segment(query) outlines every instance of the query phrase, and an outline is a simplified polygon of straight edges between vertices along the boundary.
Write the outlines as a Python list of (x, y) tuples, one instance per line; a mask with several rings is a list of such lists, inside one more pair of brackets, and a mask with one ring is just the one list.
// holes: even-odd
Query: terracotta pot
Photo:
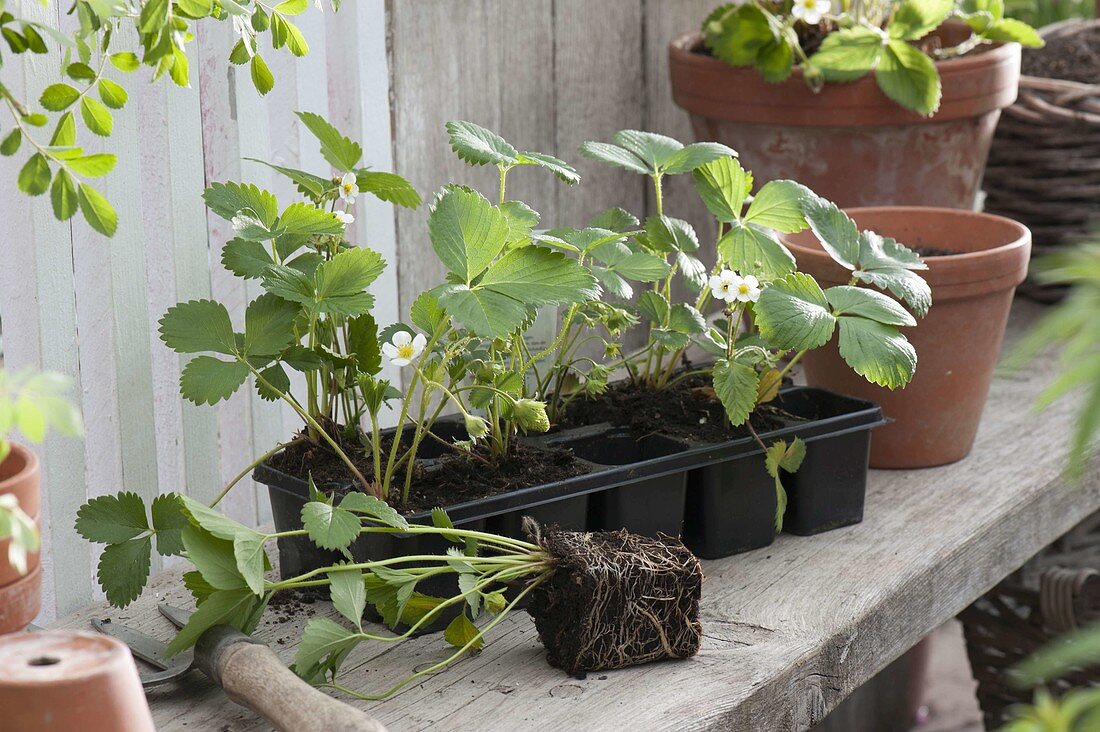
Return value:
[(11, 443), (11, 451), (0, 465), (0, 494), (14, 494), (21, 508), (30, 516), (38, 516), (40, 511), (39, 466), (37, 456), (28, 448), (17, 443)]
[[(28, 575), (22, 578), (8, 563), (7, 556), (10, 539), (2, 539), (0, 543), (0, 634), (20, 630), (32, 621), (40, 609), (40, 583), (39, 556), (37, 552), (28, 555)], [(11, 494), (15, 496), (21, 508), (38, 523), (40, 509), (39, 464), (34, 452), (22, 445), (12, 443), (10, 453), (0, 465), (0, 495)]]
[[(15, 567), (9, 564), (7, 560), (9, 548), (12, 541), (11, 538), (0, 539), (0, 589), (21, 578), (24, 574), (17, 571)], [(40, 558), (39, 551), (27, 553), (26, 575), (32, 572), (39, 566)], [(36, 526), (40, 528), (39, 516), (32, 516)]]
[[(803, 362), (808, 383), (879, 403), (893, 423), (877, 429), (872, 439), (870, 465), (877, 468), (918, 468), (944, 464), (963, 459), (971, 449), (1000, 350), (1015, 287), (1026, 277), (1031, 245), (1031, 232), (1020, 223), (999, 216), (955, 210), (913, 207), (877, 207), (846, 210), (862, 229), (869, 229), (913, 247), (937, 247), (963, 253), (955, 255), (927, 257), (928, 270), (922, 273), (932, 288), (932, 309), (915, 327), (904, 330), (917, 352), (918, 362), (915, 377), (905, 389), (891, 391), (871, 384), (848, 368), (836, 349), (836, 341), (807, 355)], [(850, 274), (827, 255), (810, 231), (782, 237), (797, 258), (799, 269), (811, 275), (825, 288), (847, 282)]]
[(21, 630), (31, 623), (40, 611), (41, 599), (41, 568), (37, 567), (25, 576), (0, 588), (0, 636)]
[(76, 730), (83, 732), (156, 732), (135, 665), (127, 646), (119, 641), (104, 635), (69, 631), (44, 631), (7, 636), (0, 640), (0, 707), (3, 711), (2, 720), (14, 730), (29, 732), (58, 732)]
[[(681, 36), (670, 43), (669, 56), (673, 101), (690, 113), (696, 139), (722, 142), (738, 150), (743, 165), (761, 182), (785, 178), (796, 180), (843, 207), (894, 204), (974, 209), (999, 111), (1015, 102), (1020, 72), (1020, 45), (1013, 43), (990, 47), (983, 52), (935, 63), (942, 81), (943, 94), (940, 109), (929, 119), (900, 107), (880, 90), (872, 74), (850, 83), (829, 83), (818, 94), (810, 90), (798, 69), (783, 83), (768, 83), (753, 67), (733, 67), (701, 51), (702, 35), (694, 33)], [(935, 32), (954, 44), (970, 31), (947, 24)]]

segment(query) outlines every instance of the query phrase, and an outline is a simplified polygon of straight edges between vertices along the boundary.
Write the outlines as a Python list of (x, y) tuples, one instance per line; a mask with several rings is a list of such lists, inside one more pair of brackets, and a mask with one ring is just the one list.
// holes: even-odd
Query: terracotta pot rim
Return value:
[[(977, 116), (1011, 105), (1017, 94), (1021, 49), (1018, 43), (994, 43), (981, 53), (934, 61), (944, 90), (940, 108), (933, 116), (925, 117), (902, 107), (882, 93), (871, 74), (851, 82), (827, 84), (821, 92), (815, 93), (804, 83), (802, 70), (796, 67), (789, 78), (783, 82), (769, 83), (753, 67), (733, 67), (714, 57), (697, 52), (703, 41), (702, 32), (692, 31), (675, 37), (669, 44), (669, 60), (674, 100), (689, 112), (704, 116), (752, 123), (828, 127), (879, 126), (932, 123)], [(721, 77), (729, 83), (718, 84), (716, 77)], [(723, 98), (736, 93), (736, 99)]]
[[(1014, 233), (1013, 238), (999, 245), (976, 251), (950, 255), (923, 257), (930, 269), (919, 272), (933, 288), (934, 297), (938, 289), (964, 285), (971, 286), (990, 282), (989, 290), (1010, 289), (1018, 285), (1026, 276), (1030, 253), (1031, 231), (1019, 222), (1006, 217), (988, 213), (938, 207), (884, 205), (846, 208), (844, 212), (857, 219), (860, 214), (876, 214), (917, 215), (927, 220), (954, 219), (959, 222), (966, 220), (979, 220), (995, 223)], [(815, 246), (807, 246), (792, 240), (795, 235), (779, 234), (783, 243), (798, 254), (821, 263), (836, 264), (815, 239)]]
[(6, 493), (14, 487), (17, 483), (22, 481), (38, 470), (38, 458), (35, 452), (29, 448), (17, 442), (10, 442), (11, 452), (4, 462), (10, 459), (12, 455), (20, 454), (24, 459), (25, 464), (22, 470), (6, 479), (0, 481), (0, 494)]

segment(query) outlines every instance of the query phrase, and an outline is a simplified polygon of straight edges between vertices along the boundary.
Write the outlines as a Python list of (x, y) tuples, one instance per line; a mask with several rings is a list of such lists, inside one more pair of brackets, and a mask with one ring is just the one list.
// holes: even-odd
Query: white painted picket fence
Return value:
[[(238, 319), (257, 290), (229, 275), (220, 265), (220, 247), (229, 237), (228, 224), (206, 213), (200, 195), (207, 182), (235, 179), (269, 187), (284, 203), (295, 199), (292, 186), (244, 156), (315, 170), (325, 170), (315, 142), (294, 117), (294, 110), (318, 111), (364, 146), (366, 165), (406, 175), (426, 198), (446, 180), (490, 184), (490, 171), (471, 171), (450, 154), (442, 126), (448, 119), (468, 119), (497, 130), (523, 148), (553, 153), (575, 163), (586, 179), (578, 189), (566, 189), (552, 177), (522, 170), (511, 176), (509, 193), (542, 212), (544, 225), (580, 225), (592, 214), (617, 204), (644, 214), (645, 180), (580, 160), (575, 148), (585, 139), (607, 139), (619, 128), (644, 128), (688, 139), (687, 118), (670, 103), (666, 45), (674, 34), (696, 26), (712, 4), (709, 0), (346, 0), (339, 14), (307, 12), (299, 22), (312, 50), (303, 60), (281, 53), (267, 56), (278, 81), (267, 98), (258, 97), (246, 75), (225, 60), (234, 40), (227, 24), (199, 24), (198, 41), (190, 47), (193, 89), (129, 79), (131, 103), (117, 116), (111, 146), (121, 159), (103, 188), (119, 211), (119, 233), (108, 241), (74, 218), (73, 224), (55, 222), (45, 197), (29, 201), (14, 189), (17, 161), (0, 158), (0, 297), (5, 367), (50, 369), (72, 375), (87, 429), (84, 441), (50, 438), (41, 450), (44, 466), (44, 619), (94, 600), (96, 552), (72, 530), (77, 507), (88, 497), (126, 489), (150, 498), (175, 489), (208, 500), (249, 461), (298, 428), (293, 415), (244, 391), (216, 408), (194, 406), (179, 399), (177, 379), (183, 360), (158, 342), (156, 321), (176, 301), (207, 297), (221, 300)], [(420, 290), (438, 283), (443, 271), (430, 255), (424, 210), (397, 210), (363, 196), (356, 210), (358, 241), (382, 252), (391, 265), (375, 287), (379, 323), (394, 322)], [(32, 56), (6, 62), (3, 78), (15, 93), (43, 88), (58, 76), (58, 57)], [(231, 515), (250, 524), (269, 520), (265, 494), (243, 484), (222, 504)], [(64, 4), (22, 0), (22, 13), (65, 28)], [(685, 186), (672, 185), (665, 207), (691, 219), (697, 209), (678, 210)]]

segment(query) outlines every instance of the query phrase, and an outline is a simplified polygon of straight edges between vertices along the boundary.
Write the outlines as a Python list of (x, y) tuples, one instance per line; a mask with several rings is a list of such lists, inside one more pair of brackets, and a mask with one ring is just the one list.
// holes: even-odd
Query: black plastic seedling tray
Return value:
[[(759, 435), (765, 445), (798, 437), (806, 443), (807, 452), (801, 468), (795, 473), (781, 476), (789, 499), (784, 518), (784, 530), (804, 536), (861, 522), (866, 487), (871, 429), (886, 423), (879, 405), (816, 388), (796, 387), (783, 390), (778, 401), (782, 410), (801, 419)], [(774, 539), (775, 483), (766, 471), (763, 450), (751, 436), (709, 445), (694, 443), (691, 451), (705, 463), (689, 472), (683, 541), (699, 557), (713, 559), (769, 545)]]
[[(622, 528), (641, 534), (682, 534), (685, 543), (701, 558), (718, 558), (770, 544), (774, 539), (775, 486), (765, 469), (762, 449), (751, 436), (720, 443), (698, 443), (658, 434), (636, 439), (626, 429), (600, 424), (529, 439), (532, 445), (568, 449), (591, 468), (590, 472), (559, 481), (444, 507), (455, 526), (523, 538), (522, 516), (576, 530), (612, 530)], [(799, 472), (783, 477), (789, 499), (784, 528), (795, 534), (811, 534), (859, 522), (862, 517), (871, 429), (885, 422), (878, 405), (815, 388), (793, 387), (781, 392), (778, 406), (801, 420), (759, 435), (764, 444), (800, 436), (807, 444), (807, 455)], [(253, 477), (268, 486), (276, 530), (285, 531), (301, 528), (301, 510), (308, 499), (307, 482), (261, 464)], [(362, 535), (349, 550), (358, 562), (414, 554), (439, 554), (450, 545), (438, 536)], [(306, 538), (279, 539), (281, 575), (286, 578), (341, 561), (342, 555), (317, 548)], [(419, 592), (446, 596), (454, 594), (453, 578), (422, 581)], [(460, 437), (461, 423), (446, 421), (436, 425), (446, 438)], [(425, 443), (425, 463), (436, 463), (440, 454), (437, 443)], [(409, 522), (431, 524), (429, 511), (408, 514)]]

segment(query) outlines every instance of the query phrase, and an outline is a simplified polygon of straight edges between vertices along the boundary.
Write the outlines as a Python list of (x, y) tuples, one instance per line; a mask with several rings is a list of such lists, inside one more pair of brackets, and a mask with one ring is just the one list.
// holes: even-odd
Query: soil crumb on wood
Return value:
[[(576, 398), (556, 427), (562, 429), (606, 422), (627, 427), (638, 437), (658, 433), (705, 442), (716, 443), (749, 436), (751, 432), (744, 425), (730, 427), (724, 409), (714, 392), (708, 376), (701, 374), (686, 378), (664, 389), (652, 390), (638, 387), (626, 382), (615, 383), (603, 394), (592, 399)], [(776, 405), (766, 404), (758, 408), (751, 418), (752, 427), (759, 433), (770, 431), (801, 419), (785, 412)]]
[(555, 572), (532, 592), (529, 608), (549, 663), (573, 675), (607, 669), (613, 669), (670, 658), (689, 658), (698, 652), (703, 634), (698, 610), (703, 576), (699, 560), (677, 539), (661, 535), (657, 538), (642, 537), (625, 531), (590, 533), (563, 531), (553, 528), (540, 530), (531, 521), (526, 525), (534, 541), (556, 560)]
[(1073, 34), (1069, 34), (1049, 39), (1045, 47), (1038, 49), (1023, 49), (1022, 74), (1045, 78), (1068, 80), (1088, 84), (1100, 84), (1100, 27), (1090, 27)]
[[(432, 465), (415, 465), (407, 504), (402, 505), (401, 492), (404, 486), (405, 470), (401, 469), (395, 477), (390, 503), (408, 513), (442, 507), (565, 479), (590, 472), (590, 466), (578, 460), (567, 450), (535, 448), (514, 440), (509, 454), (494, 462), (483, 448), (476, 448), (473, 454), (451, 451)], [(355, 478), (345, 463), (328, 446), (301, 440), (267, 461), (271, 468), (305, 480), (310, 474), (319, 489), (344, 494), (349, 486), (358, 487)], [(374, 477), (373, 460), (358, 443), (344, 442), (341, 446), (368, 480)], [(388, 449), (383, 451), (383, 464), (388, 454)]]

